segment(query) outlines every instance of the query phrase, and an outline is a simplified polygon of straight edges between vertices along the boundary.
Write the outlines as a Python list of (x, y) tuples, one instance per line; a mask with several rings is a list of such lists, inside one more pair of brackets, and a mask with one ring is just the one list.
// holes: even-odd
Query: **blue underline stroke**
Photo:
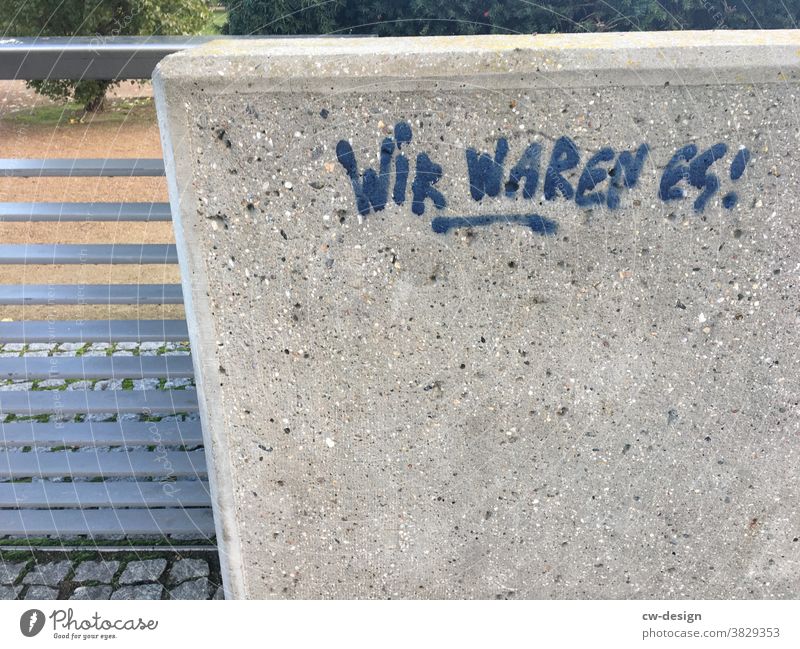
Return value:
[(466, 227), (487, 226), (496, 223), (516, 223), (528, 227), (535, 233), (543, 235), (551, 235), (556, 233), (559, 225), (554, 221), (536, 214), (520, 215), (511, 215), (495, 214), (493, 215), (438, 217), (434, 218), (431, 223), (432, 228), (435, 233), (443, 234), (458, 227)]

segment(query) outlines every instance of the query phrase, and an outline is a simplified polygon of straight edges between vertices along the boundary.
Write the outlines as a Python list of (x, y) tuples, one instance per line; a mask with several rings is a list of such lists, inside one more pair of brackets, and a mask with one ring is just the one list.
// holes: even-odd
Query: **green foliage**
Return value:
[[(21, 36), (79, 36), (92, 37), (100, 44), (106, 37), (125, 35), (171, 35), (200, 33), (209, 20), (208, 0), (59, 0), (0, 0), (0, 31), (6, 35)], [(51, 98), (79, 103), (87, 110), (95, 110), (101, 107), (106, 92), (113, 84), (107, 81), (89, 81), (53, 80), (29, 82), (37, 91)]]
[(744, 29), (796, 28), (800, 19), (800, 0), (598, 0), (568, 0), (535, 2), (528, 0), (329, 0), (223, 0), (229, 9), (228, 32), (234, 34), (311, 34), (334, 33), (371, 34), (391, 36), (503, 33), (535, 33), (601, 31), (632, 31), (696, 29)]
[(338, 14), (345, 6), (352, 3), (346, 0), (226, 0), (222, 3), (229, 8), (229, 19), (227, 32), (231, 34), (277, 34), (281, 35), (329, 33), (337, 29)]

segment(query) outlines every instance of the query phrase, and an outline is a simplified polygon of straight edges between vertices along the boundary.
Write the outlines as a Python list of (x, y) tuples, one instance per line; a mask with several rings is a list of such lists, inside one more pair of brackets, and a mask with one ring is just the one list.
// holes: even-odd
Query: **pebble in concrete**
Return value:
[(163, 573), (167, 565), (166, 559), (153, 559), (151, 560), (135, 561), (128, 563), (118, 582), (124, 585), (150, 581), (151, 582), (158, 580)]
[(118, 561), (86, 561), (79, 565), (73, 578), (73, 581), (81, 583), (86, 582), (97, 582), (105, 584), (110, 584), (120, 565)]
[(168, 576), (168, 585), (175, 585), (190, 579), (195, 579), (201, 577), (208, 577), (209, 573), (209, 566), (207, 561), (196, 559), (182, 559), (174, 562)]
[(182, 600), (204, 600), (208, 598), (209, 592), (209, 583), (207, 578), (201, 578), (184, 582), (170, 591), (170, 598)]
[(69, 599), (74, 600), (107, 600), (111, 596), (112, 590), (112, 586), (83, 586), (77, 588)]
[(46, 586), (35, 585), (28, 587), (24, 598), (27, 600), (53, 600), (58, 598), (58, 589)]
[(157, 600), (162, 598), (163, 587), (159, 584), (144, 584), (136, 586), (125, 586), (114, 592), (110, 600)]
[(71, 561), (61, 561), (35, 565), (24, 578), (23, 583), (28, 584), (50, 586), (58, 586), (59, 583), (64, 580), (71, 569)]

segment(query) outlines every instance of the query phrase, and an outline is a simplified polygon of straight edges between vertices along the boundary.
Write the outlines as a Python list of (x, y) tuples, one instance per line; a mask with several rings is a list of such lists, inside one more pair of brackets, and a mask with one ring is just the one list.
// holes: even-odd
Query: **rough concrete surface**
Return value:
[(157, 68), (155, 81), (210, 467), (227, 595), (254, 598), (792, 598), (800, 591), (798, 444), (798, 171), (798, 32), (775, 32), (220, 42), (169, 57)]

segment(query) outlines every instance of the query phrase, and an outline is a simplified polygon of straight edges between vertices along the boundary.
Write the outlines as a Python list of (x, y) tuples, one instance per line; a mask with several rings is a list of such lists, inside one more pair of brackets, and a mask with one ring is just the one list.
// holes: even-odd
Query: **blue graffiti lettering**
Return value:
[(442, 167), (432, 162), (429, 156), (425, 153), (421, 153), (417, 155), (416, 164), (416, 174), (412, 186), (413, 201), (412, 202), (412, 212), (417, 215), (422, 215), (425, 210), (425, 199), (430, 198), (438, 209), (443, 209), (446, 205), (446, 201), (442, 193), (432, 186), (440, 180), (442, 173)]
[(523, 195), (524, 199), (530, 199), (534, 197), (538, 186), (541, 146), (536, 143), (532, 143), (527, 148), (516, 164), (511, 170), (509, 178), (505, 185), (505, 192), (506, 196), (511, 197), (515, 195), (519, 188), (521, 181), (524, 180)]
[(680, 148), (673, 156), (670, 160), (662, 175), (659, 188), (659, 198), (663, 201), (667, 201), (680, 199), (684, 197), (684, 190), (675, 186), (682, 180), (688, 181), (689, 175), (689, 167), (680, 163), (691, 160), (697, 153), (697, 146), (694, 144), (689, 144)]
[(723, 143), (719, 143), (714, 145), (696, 157), (689, 165), (689, 181), (691, 185), (704, 191), (696, 198), (694, 205), (694, 210), (698, 212), (703, 210), (707, 202), (719, 188), (720, 183), (718, 177), (713, 174), (707, 173), (709, 168), (718, 160), (722, 158), (727, 152), (727, 145)]
[(580, 163), (580, 155), (576, 146), (570, 138), (562, 136), (555, 143), (545, 175), (544, 196), (546, 200), (554, 200), (559, 192), (567, 199), (572, 199), (574, 191), (570, 183), (563, 177), (562, 172), (575, 168)]
[(471, 195), (474, 200), (479, 201), (486, 195), (493, 197), (497, 196), (500, 192), (504, 171), (503, 164), (509, 149), (508, 143), (505, 138), (500, 138), (496, 145), (494, 158), (485, 153), (478, 154), (476, 150), (471, 148), (466, 149), (466, 156)]
[(606, 199), (605, 194), (601, 191), (594, 191), (587, 195), (587, 190), (594, 190), (598, 185), (606, 180), (609, 174), (605, 168), (598, 168), (597, 165), (603, 162), (609, 162), (613, 160), (615, 156), (614, 150), (609, 147), (606, 147), (601, 149), (589, 159), (579, 179), (575, 197), (576, 203), (580, 206), (586, 206), (599, 205), (604, 203)]
[(620, 200), (620, 193), (623, 188), (629, 189), (634, 188), (637, 184), (645, 161), (649, 152), (649, 148), (647, 144), (641, 144), (634, 155), (627, 151), (621, 152), (611, 173), (612, 177), (607, 193), (607, 206), (611, 209), (615, 209), (619, 206)]

